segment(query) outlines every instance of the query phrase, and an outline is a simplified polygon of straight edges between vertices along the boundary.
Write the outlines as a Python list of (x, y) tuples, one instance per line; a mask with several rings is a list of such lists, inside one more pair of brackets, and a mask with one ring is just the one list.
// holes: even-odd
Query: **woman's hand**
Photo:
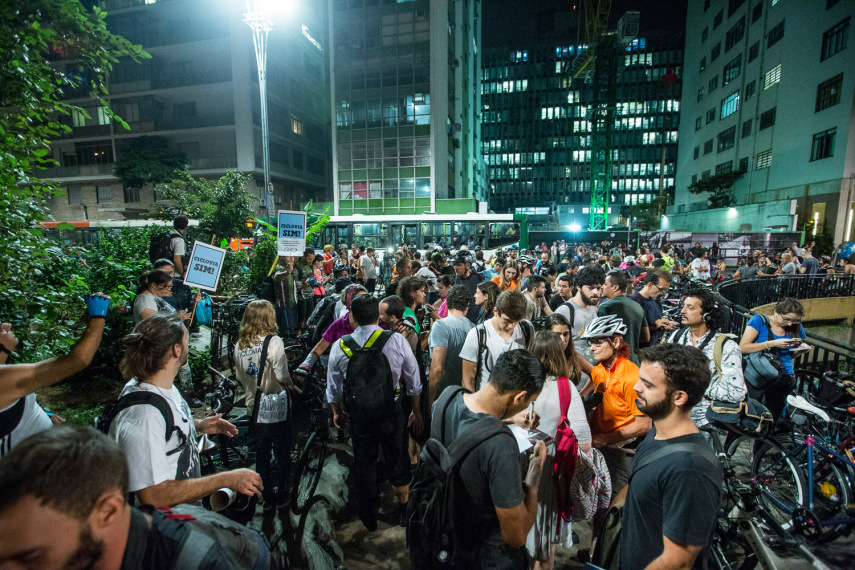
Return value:
[(793, 344), (792, 341), (794, 339), (783, 338), (779, 339), (770, 340), (764, 344), (770, 348), (789, 348)]

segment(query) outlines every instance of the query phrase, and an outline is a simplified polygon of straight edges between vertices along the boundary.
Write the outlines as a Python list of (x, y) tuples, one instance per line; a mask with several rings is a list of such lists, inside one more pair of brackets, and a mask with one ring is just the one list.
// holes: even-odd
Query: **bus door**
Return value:
[(391, 241), (390, 246), (396, 249), (405, 243), (409, 245), (418, 245), (418, 237), (417, 226), (416, 222), (411, 224), (391, 224)]

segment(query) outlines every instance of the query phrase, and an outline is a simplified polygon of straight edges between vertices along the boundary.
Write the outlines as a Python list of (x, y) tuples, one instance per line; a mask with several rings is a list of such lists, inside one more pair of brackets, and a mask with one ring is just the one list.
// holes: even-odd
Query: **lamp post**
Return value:
[(252, 30), (258, 71), (260, 98), (260, 113), (262, 133), (262, 142), (263, 168), (265, 195), (265, 203), (267, 223), (272, 223), (271, 210), (271, 203), (272, 185), (270, 177), (269, 132), (267, 104), (266, 75), (267, 51), (269, 31), (273, 26), (270, 16), (270, 9), (269, 2), (264, 0), (246, 0), (247, 11), (244, 15), (244, 20)]

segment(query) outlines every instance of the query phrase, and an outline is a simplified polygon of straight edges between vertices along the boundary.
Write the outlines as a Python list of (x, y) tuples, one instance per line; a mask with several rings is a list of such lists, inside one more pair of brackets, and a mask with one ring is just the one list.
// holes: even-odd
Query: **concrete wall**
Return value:
[[(805, 310), (804, 321), (836, 320), (842, 318), (846, 318), (847, 322), (851, 325), (855, 322), (855, 297), (841, 297), (839, 298), (828, 298), (808, 299), (800, 300)], [(752, 309), (754, 312), (769, 315), (773, 314), (775, 304), (767, 304)]]

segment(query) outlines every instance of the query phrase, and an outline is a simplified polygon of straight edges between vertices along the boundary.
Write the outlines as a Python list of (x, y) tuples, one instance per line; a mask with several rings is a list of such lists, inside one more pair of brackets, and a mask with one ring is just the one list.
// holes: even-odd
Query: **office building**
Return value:
[[(130, 131), (115, 123), (89, 99), (85, 85), (69, 95), (69, 101), (84, 107), (90, 117), (77, 112), (66, 118), (72, 131), (52, 144), (53, 156), (60, 165), (43, 172), (44, 177), (60, 181), (68, 195), (54, 198), (49, 209), (56, 220), (71, 221), (137, 218), (153, 208), (159, 198), (151, 187), (125, 188), (113, 175), (114, 161), (139, 136), (165, 136), (169, 149), (186, 154), (193, 176), (218, 178), (231, 169), (253, 175), (252, 190), (259, 192), (258, 216), (265, 216), (259, 89), (255, 53), (250, 29), (243, 20), (244, 2), (120, 0), (102, 0), (101, 7), (107, 11), (107, 28), (148, 50), (152, 57), (141, 62), (120, 61), (109, 75), (109, 104), (130, 126)], [(297, 209), (307, 200), (325, 201), (330, 188), (330, 134), (326, 55), (326, 16), (324, 3), (301, 0), (286, 13), (272, 15), (274, 28), (270, 31), (267, 64), (271, 173), (275, 197), (271, 209)], [(58, 47), (57, 64), (76, 70)]]
[[(557, 213), (561, 225), (587, 227), (590, 218), (591, 146), (590, 105), (593, 89), (583, 78), (573, 79), (568, 71), (582, 46), (558, 42), (559, 34), (552, 34), (543, 41), (528, 45), (510, 44), (493, 47), (485, 52), (482, 85), (483, 150), (489, 170), (490, 208), (498, 212), (515, 212), (532, 214)], [(629, 225), (634, 206), (650, 201), (657, 195), (663, 183), (666, 189), (674, 184), (683, 40), (683, 35), (642, 28), (638, 36), (625, 49), (617, 82), (615, 109), (615, 128), (612, 143), (613, 160), (608, 225)], [(577, 36), (574, 28), (563, 34), (564, 38)]]
[(333, 116), (334, 210), (337, 215), (378, 214), (460, 213), (474, 211), (485, 196), (486, 169), (480, 155), (479, 91), (481, 26), (481, 0), (329, 0), (331, 57), (331, 95)]
[[(838, 0), (803, 2), (784, 0), (691, 0), (688, 10), (685, 69), (675, 206), (671, 207), (662, 227), (700, 231), (744, 231), (807, 230), (806, 241), (814, 231), (829, 234), (837, 242), (853, 239), (852, 217), (855, 192), (855, 53), (850, 32), (855, 3)], [(708, 209), (707, 194), (691, 194), (687, 188), (698, 180), (736, 171), (743, 173), (732, 187), (733, 208)]]

